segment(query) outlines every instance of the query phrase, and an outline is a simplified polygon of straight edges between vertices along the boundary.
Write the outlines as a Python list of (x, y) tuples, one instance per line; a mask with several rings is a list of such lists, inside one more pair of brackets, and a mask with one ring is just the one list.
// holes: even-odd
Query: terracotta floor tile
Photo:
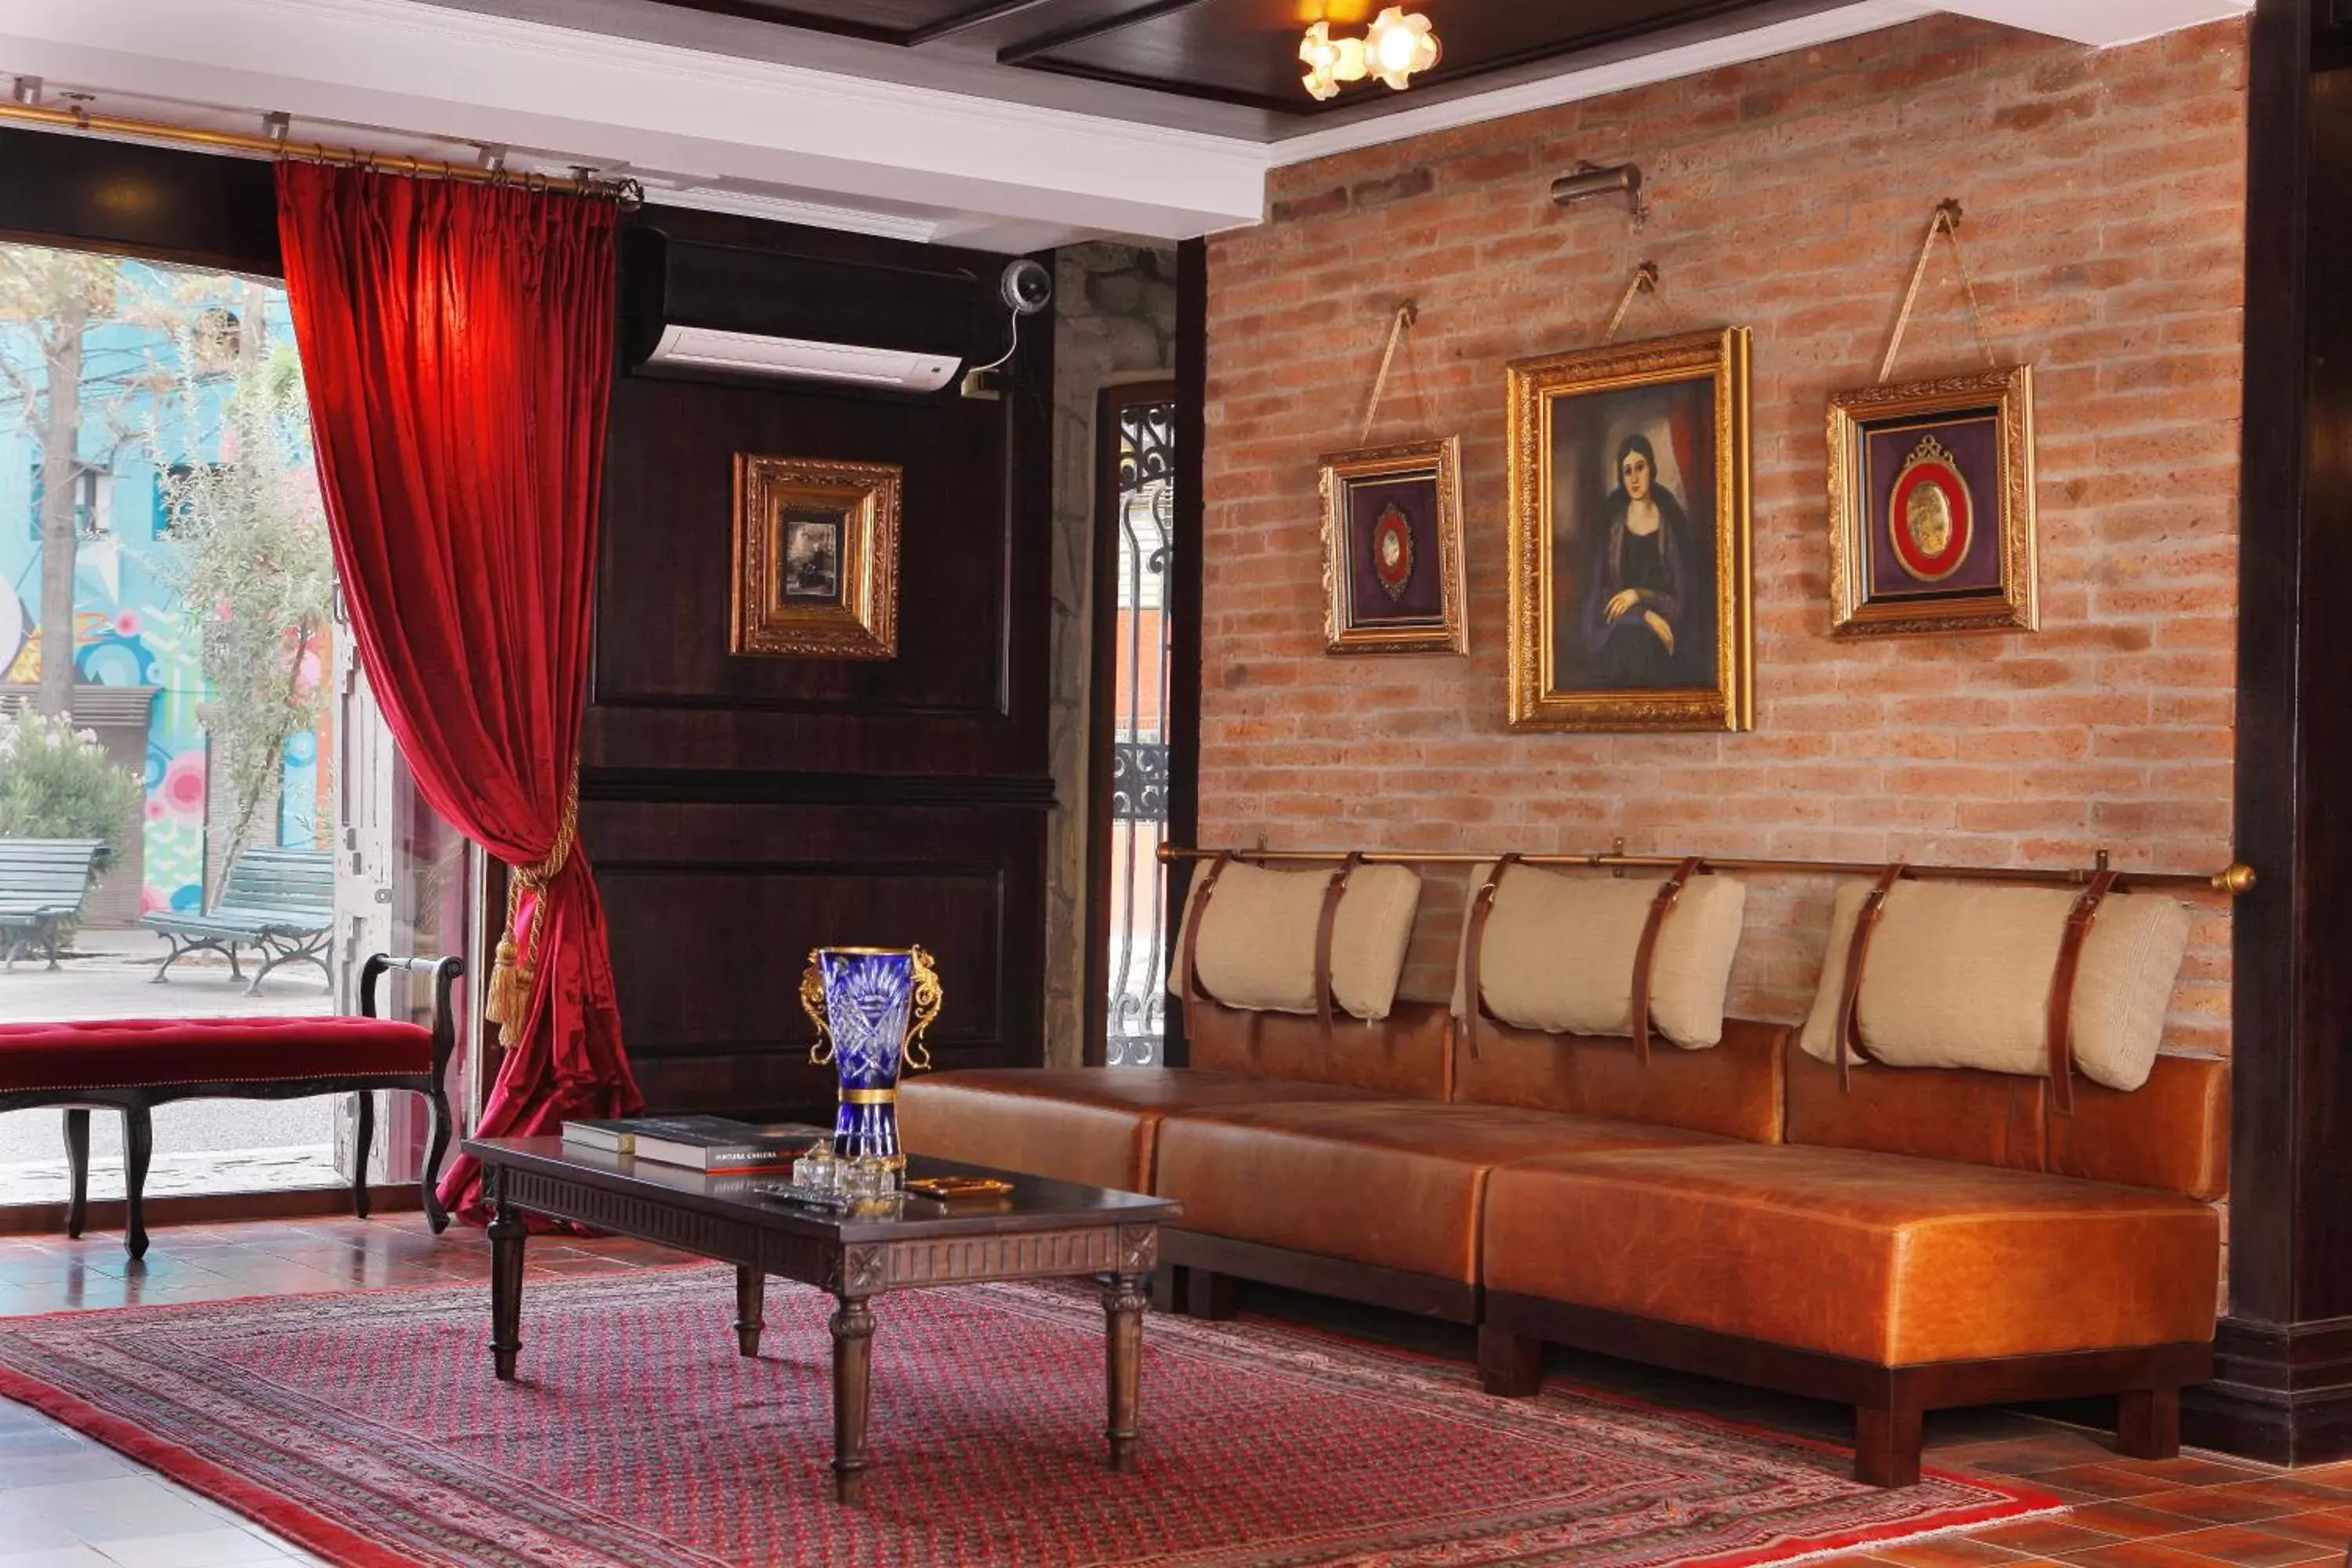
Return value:
[(2021, 1552), (2050, 1553), (2116, 1543), (2123, 1537), (2076, 1524), (2072, 1515), (2060, 1519), (2041, 1519), (1985, 1530), (1968, 1537)]
[(2119, 1457), (2108, 1461), (2110, 1467), (2131, 1474), (2157, 1479), (2177, 1487), (2205, 1487), (2273, 1478), (2280, 1473), (2265, 1467), (2194, 1455), (2183, 1455), (2170, 1459), (2145, 1460)]
[(1874, 1554), (1884, 1562), (1906, 1568), (1984, 1568), (1988, 1565), (2014, 1568), (2027, 1554), (1963, 1537), (1941, 1537), (1909, 1546), (1876, 1549)]
[(2209, 1524), (2244, 1524), (2305, 1510), (2305, 1503), (2296, 1500), (2284, 1500), (2255, 1494), (2253, 1489), (2276, 1483), (2250, 1483), (2188, 1489), (2148, 1496), (2133, 1500), (2153, 1510), (2173, 1513)]
[(2188, 1551), (2242, 1568), (2286, 1568), (2292, 1564), (2328, 1562), (2338, 1555), (2333, 1548), (2322, 1544), (2279, 1536), (2257, 1527), (2223, 1526), (2161, 1539), (2160, 1544), (2176, 1550)]
[(2111, 1462), (2064, 1468), (2053, 1470), (2032, 1473), (2031, 1479), (2037, 1482), (2046, 1481), (2094, 1496), (2119, 1500), (2160, 1494), (2179, 1489), (2179, 1483), (2137, 1473)]
[(2168, 1542), (2141, 1541), (2063, 1554), (2061, 1561), (2083, 1568), (2213, 1568), (2218, 1560), (2179, 1549)]
[(2294, 1514), (2264, 1521), (2257, 1527), (2265, 1532), (2313, 1542), (2342, 1551), (2352, 1545), (2352, 1510), (2327, 1510)]
[(2182, 1533), (2202, 1527), (2197, 1521), (2146, 1507), (2135, 1500), (2116, 1500), (2078, 1508), (2066, 1516), (2067, 1522), (2100, 1532), (2135, 1540)]
[(2095, 1464), (2114, 1458), (2109, 1446), (2085, 1433), (2045, 1431), (2044, 1435), (2017, 1439), (1975, 1462), (1977, 1468), (2006, 1474), (2034, 1474), (2060, 1468)]
[(2298, 1510), (2352, 1507), (2352, 1485), (2329, 1484), (2310, 1479), (2304, 1471), (2294, 1471), (2232, 1485), (2231, 1490), (2254, 1496), (2276, 1498), (2294, 1503)]
[(2352, 1458), (2329, 1464), (2300, 1468), (2290, 1472), (2297, 1478), (2313, 1480), (2325, 1484), (2352, 1487)]

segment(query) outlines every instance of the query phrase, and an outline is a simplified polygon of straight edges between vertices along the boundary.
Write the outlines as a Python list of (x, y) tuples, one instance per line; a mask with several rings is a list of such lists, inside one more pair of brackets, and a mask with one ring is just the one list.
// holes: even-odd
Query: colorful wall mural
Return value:
[[(198, 708), (208, 700), (193, 624), (176, 589), (167, 477), (175, 466), (222, 462), (220, 425), (235, 376), (187, 360), (226, 322), (265, 343), (291, 341), (284, 291), (271, 285), (119, 259), (116, 300), (140, 301), (85, 328), (79, 439), (76, 679), (97, 686), (155, 686), (146, 736), (142, 911), (202, 910), (209, 801), (205, 734)], [(47, 374), (37, 330), (20, 308), (14, 319), (0, 310), (0, 682), (37, 682), (45, 653), (39, 638), (42, 402)], [(331, 826), (331, 743), (317, 732), (298, 735), (289, 746), (274, 840), (280, 845), (322, 845)], [(329, 648), (310, 674), (323, 680), (333, 658)]]

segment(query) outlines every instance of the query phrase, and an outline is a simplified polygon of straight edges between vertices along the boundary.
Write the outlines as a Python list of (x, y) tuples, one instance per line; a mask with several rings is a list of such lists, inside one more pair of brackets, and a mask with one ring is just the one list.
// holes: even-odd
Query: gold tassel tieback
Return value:
[[(545, 858), (531, 865), (510, 868), (505, 925), (498, 945), (485, 1007), (485, 1016), (499, 1026), (501, 1046), (510, 1049), (518, 1044), (525, 1024), (538, 952), (537, 934), (546, 889), (568, 862), (575, 840), (577, 801), (576, 771), (566, 799), (555, 843)], [(536, 895), (528, 925), (522, 930), (520, 948), (515, 927), (523, 897)]]

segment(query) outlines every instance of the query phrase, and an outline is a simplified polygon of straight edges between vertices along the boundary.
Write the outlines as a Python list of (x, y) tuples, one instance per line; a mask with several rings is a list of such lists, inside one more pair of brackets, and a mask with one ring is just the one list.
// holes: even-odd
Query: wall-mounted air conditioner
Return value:
[(628, 364), (642, 374), (720, 379), (790, 379), (886, 392), (930, 394), (951, 384), (967, 364), (992, 359), (1005, 328), (992, 283), (963, 268), (923, 269), (680, 240), (646, 226), (630, 232), (624, 249), (623, 283)]
[(954, 380), (961, 364), (961, 357), (698, 328), (671, 323), (667, 326), (643, 364), (688, 374), (696, 371), (828, 381), (922, 393), (936, 392)]

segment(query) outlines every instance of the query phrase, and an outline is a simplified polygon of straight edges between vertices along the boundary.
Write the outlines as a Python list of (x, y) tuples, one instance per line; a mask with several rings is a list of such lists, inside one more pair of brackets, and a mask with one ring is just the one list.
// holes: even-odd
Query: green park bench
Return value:
[(244, 978), (237, 955), (249, 949), (262, 960), (246, 990), (253, 995), (270, 971), (289, 963), (306, 961), (327, 972), (326, 952), (333, 918), (334, 858), (331, 851), (297, 848), (249, 848), (239, 852), (230, 863), (223, 889), (212, 908), (201, 914), (150, 913), (141, 922), (172, 943), (172, 951), (159, 962), (154, 982), (163, 982), (172, 964), (193, 952), (212, 951), (228, 958), (233, 980)]
[(57, 969), (63, 941), (79, 919), (82, 906), (97, 876), (111, 858), (111, 850), (103, 841), (92, 839), (0, 838), (0, 950), (5, 950), (5, 966), (12, 971), (18, 958), (36, 949), (46, 950), (48, 969)]

